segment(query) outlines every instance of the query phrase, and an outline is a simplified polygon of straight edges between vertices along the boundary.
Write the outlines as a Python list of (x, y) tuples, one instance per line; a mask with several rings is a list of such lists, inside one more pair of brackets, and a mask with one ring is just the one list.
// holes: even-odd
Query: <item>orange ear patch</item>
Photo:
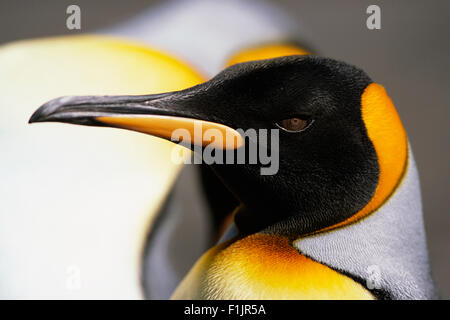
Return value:
[(408, 146), (406, 133), (393, 103), (382, 86), (372, 82), (364, 91), (361, 98), (362, 113), (362, 117), (366, 127), (368, 135), (375, 149), (377, 155), (379, 166), (379, 180), (378, 185), (372, 198), (366, 206), (359, 212), (342, 222), (318, 231), (319, 232), (325, 231), (346, 225), (356, 221), (368, 215), (381, 206), (389, 197), (393, 192), (399, 183), (407, 166), (407, 158)]

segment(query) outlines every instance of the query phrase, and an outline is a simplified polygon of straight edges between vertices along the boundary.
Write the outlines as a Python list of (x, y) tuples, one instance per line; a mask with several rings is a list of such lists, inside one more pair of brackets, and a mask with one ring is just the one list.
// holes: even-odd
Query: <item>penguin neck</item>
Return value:
[[(260, 188), (262, 184), (258, 175), (254, 172), (249, 171), (248, 168), (243, 170), (239, 170), (239, 174), (236, 174), (237, 167), (231, 169), (223, 166), (211, 166), (217, 177), (230, 193), (231, 198), (238, 201), (239, 205), (231, 213), (240, 235), (244, 236), (260, 232), (265, 233), (276, 234), (290, 238), (297, 238), (302, 235), (312, 233), (318, 230), (339, 222), (332, 219), (326, 221), (314, 217), (322, 215), (309, 212), (306, 213), (291, 207), (282, 205), (282, 203), (289, 202), (284, 199), (277, 199), (277, 193), (270, 189)], [(285, 196), (286, 192), (280, 192)]]
[[(241, 236), (245, 236), (256, 233), (274, 234), (294, 240), (304, 235), (313, 233), (323, 228), (321, 225), (315, 225), (305, 216), (298, 214), (292, 216), (286, 219), (279, 221), (278, 222), (274, 216), (275, 212), (268, 213), (249, 208), (245, 203), (241, 203), (233, 212), (235, 224)], [(260, 225), (266, 225), (262, 229)], [(256, 223), (255, 219), (259, 219)]]
[[(243, 171), (238, 175), (232, 175), (232, 171), (224, 175), (223, 168), (221, 174), (214, 170), (218, 178), (223, 184), (229, 192), (229, 201), (233, 200), (239, 203), (237, 207), (231, 213), (236, 227), (242, 236), (248, 235), (260, 232), (282, 235), (291, 238), (297, 238), (302, 235), (315, 232), (320, 229), (331, 225), (337, 222), (331, 219), (325, 222), (319, 219), (315, 219), (315, 214), (311, 213), (305, 213), (290, 207), (282, 206), (284, 199), (277, 199), (277, 193), (267, 189), (257, 188), (259, 184), (252, 180), (253, 183), (248, 183), (248, 175)], [(222, 199), (228, 198), (225, 194)], [(250, 177), (256, 177), (251, 174)], [(253, 188), (249, 186), (256, 186)]]

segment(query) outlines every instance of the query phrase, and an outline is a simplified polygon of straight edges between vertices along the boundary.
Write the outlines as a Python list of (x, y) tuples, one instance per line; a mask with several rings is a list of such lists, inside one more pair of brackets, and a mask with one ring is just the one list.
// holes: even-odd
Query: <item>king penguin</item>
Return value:
[[(227, 164), (213, 163), (210, 167), (240, 203), (234, 214), (234, 223), (218, 245), (214, 246), (200, 258), (174, 292), (173, 299), (423, 299), (436, 297), (430, 275), (420, 201), (419, 183), (415, 164), (406, 134), (392, 101), (382, 86), (374, 82), (361, 70), (345, 63), (325, 58), (298, 55), (235, 64), (204, 83), (184, 90), (150, 95), (120, 96), (73, 96), (54, 99), (40, 107), (31, 117), (29, 122), (60, 122), (82, 125), (119, 128), (141, 132), (168, 139), (174, 129), (182, 128), (192, 133), (195, 121), (233, 137), (235, 143), (222, 145), (224, 149), (250, 148), (255, 141), (242, 136), (238, 130), (258, 129), (279, 130), (279, 171), (272, 175), (261, 175), (262, 163)], [(192, 139), (186, 146), (203, 150), (210, 140)]]
[[(294, 19), (277, 4), (262, 0), (177, 0), (166, 2), (143, 11), (135, 18), (98, 32), (116, 37), (135, 40), (170, 53), (182, 59), (207, 78), (211, 78), (225, 67), (240, 62), (297, 54), (307, 54), (313, 51), (309, 46), (307, 31), (298, 19)], [(214, 244), (232, 220), (230, 214), (238, 203), (207, 166), (201, 164), (197, 165), (183, 166), (160, 211), (154, 213), (157, 217), (152, 224), (146, 244), (143, 262), (143, 283), (147, 299), (167, 299), (192, 265), (204, 251)], [(192, 241), (186, 249), (178, 246), (179, 241)], [(202, 235), (190, 238), (190, 234)]]
[[(0, 96), (0, 147), (2, 151), (0, 173), (1, 179), (0, 250), (4, 262), (0, 267), (1, 288), (0, 298), (64, 298), (167, 299), (197, 258), (211, 246), (219, 233), (210, 226), (220, 224), (221, 231), (229, 224), (230, 216), (221, 219), (236, 202), (206, 166), (180, 166), (167, 160), (174, 145), (167, 141), (130, 132), (117, 136), (114, 131), (97, 128), (68, 128), (60, 125), (32, 127), (26, 125), (30, 113), (39, 105), (55, 96), (85, 94), (117, 95), (122, 94), (142, 94), (178, 90), (203, 82), (227, 65), (241, 61), (293, 54), (302, 54), (306, 50), (296, 45), (296, 38), (305, 38), (294, 20), (275, 5), (262, 0), (178, 0), (160, 2), (124, 22), (89, 34), (18, 41), (0, 46), (0, 85), (5, 93)], [(203, 171), (208, 177), (207, 190), (217, 189), (221, 192), (203, 192), (202, 181)], [(220, 198), (204, 199), (211, 194), (220, 194)], [(185, 247), (177, 246), (181, 238)]]

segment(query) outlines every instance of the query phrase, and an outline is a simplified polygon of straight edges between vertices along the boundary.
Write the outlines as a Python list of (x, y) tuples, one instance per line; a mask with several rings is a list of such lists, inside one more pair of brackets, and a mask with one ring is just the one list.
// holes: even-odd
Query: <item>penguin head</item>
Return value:
[[(212, 168), (228, 188), (244, 205), (236, 217), (237, 226), (244, 233), (251, 233), (265, 229), (285, 233), (307, 233), (339, 223), (356, 214), (370, 202), (378, 186), (380, 170), (379, 161), (364, 118), (362, 98), (373, 82), (363, 71), (347, 64), (330, 59), (305, 56), (291, 56), (279, 58), (242, 63), (229, 67), (207, 82), (184, 90), (154, 95), (132, 96), (105, 96), (65, 97), (52, 100), (39, 108), (30, 118), (30, 122), (53, 121), (96, 126), (110, 126), (143, 132), (169, 139), (173, 130), (181, 128), (195, 134), (194, 122), (199, 121), (206, 127), (231, 138), (233, 142), (220, 143), (216, 150), (233, 150), (236, 157), (239, 150), (245, 150), (246, 157), (244, 163), (228, 163), (223, 155), (224, 161), (210, 164)], [(273, 159), (277, 158), (277, 170), (272, 174), (260, 174), (266, 165), (259, 156), (256, 163), (247, 158), (255, 145)], [(203, 152), (214, 139), (203, 137), (199, 139), (194, 137), (186, 145), (195, 150), (196, 145)], [(260, 144), (263, 137), (268, 141), (264, 146)], [(244, 137), (242, 131), (254, 134)]]

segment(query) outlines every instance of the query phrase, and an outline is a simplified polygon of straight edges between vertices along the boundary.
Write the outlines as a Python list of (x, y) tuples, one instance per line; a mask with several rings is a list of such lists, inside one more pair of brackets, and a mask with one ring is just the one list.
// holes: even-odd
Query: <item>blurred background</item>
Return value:
[[(450, 28), (450, 1), (414, 1), (410, 0), (396, 1), (352, 1), (276, 0), (277, 4), (288, 12), (299, 23), (299, 36), (305, 37), (307, 45), (320, 55), (342, 60), (361, 67), (376, 81), (384, 85), (392, 97), (407, 130), (416, 159), (421, 179), (425, 222), (433, 275), (442, 298), (450, 298), (450, 150), (449, 146), (450, 130), (449, 122), (450, 118), (449, 94), (450, 46), (448, 35)], [(16, 40), (55, 35), (90, 32), (108, 27), (131, 18), (142, 10), (163, 1), (136, 0), (120, 1), (95, 0), (70, 0), (49, 1), (1, 0), (0, 5), (0, 44)], [(66, 29), (66, 8), (71, 4), (80, 5), (82, 12), (82, 27), (80, 31)], [(366, 25), (366, 9), (372, 3), (381, 7), (381, 30), (367, 30)]]

